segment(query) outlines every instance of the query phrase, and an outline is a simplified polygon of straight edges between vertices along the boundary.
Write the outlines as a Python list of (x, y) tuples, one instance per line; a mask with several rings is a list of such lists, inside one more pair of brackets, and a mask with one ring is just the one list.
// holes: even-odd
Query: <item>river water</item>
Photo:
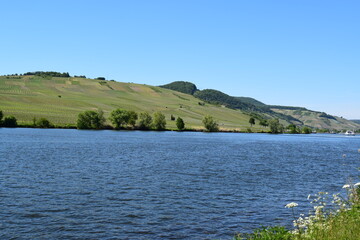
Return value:
[(280, 135), (258, 134), (173, 132), (107, 131), (89, 131), (50, 129), (9, 129), (1, 128), (0, 136), (0, 239), (230, 239), (238, 232), (248, 232), (259, 226), (283, 224), (291, 227), (292, 213), (283, 206), (293, 201), (299, 204), (295, 214), (306, 213), (311, 207), (306, 196), (322, 191), (333, 193), (344, 191), (340, 188), (351, 179), (358, 183), (358, 168), (360, 164), (360, 136), (348, 137), (337, 135)]

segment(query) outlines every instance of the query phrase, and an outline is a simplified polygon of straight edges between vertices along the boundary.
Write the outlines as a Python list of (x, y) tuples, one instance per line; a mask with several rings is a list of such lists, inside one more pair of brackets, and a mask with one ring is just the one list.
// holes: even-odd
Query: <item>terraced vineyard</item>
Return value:
[[(30, 123), (34, 118), (46, 117), (52, 122), (59, 125), (75, 125), (78, 113), (88, 110), (103, 110), (107, 118), (111, 111), (117, 108), (121, 108), (138, 112), (147, 112), (152, 113), (156, 111), (161, 111), (166, 115), (168, 128), (175, 128), (175, 121), (170, 121), (170, 116), (181, 116), (185, 121), (186, 127), (191, 128), (199, 129), (203, 128), (201, 122), (204, 115), (209, 114), (219, 121), (221, 128), (229, 130), (245, 130), (250, 127), (249, 122), (249, 116), (239, 111), (217, 106), (211, 104), (199, 105), (200, 100), (190, 95), (185, 94), (170, 90), (152, 86), (130, 83), (123, 83), (112, 81), (68, 77), (70, 78), (30, 76), (2, 76), (0, 79), (0, 109), (7, 115), (14, 115), (20, 123)], [(254, 131), (262, 130), (262, 127), (255, 125), (253, 128)]]

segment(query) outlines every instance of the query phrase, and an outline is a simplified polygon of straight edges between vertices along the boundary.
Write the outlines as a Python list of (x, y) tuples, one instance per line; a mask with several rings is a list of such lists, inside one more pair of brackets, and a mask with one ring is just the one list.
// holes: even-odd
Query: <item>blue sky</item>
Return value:
[(68, 72), (72, 75), (85, 75), (89, 77), (97, 77), (101, 76), (118, 81), (155, 85), (160, 85), (175, 81), (189, 81), (194, 83), (201, 89), (216, 89), (234, 96), (246, 96), (255, 98), (268, 104), (300, 106), (351, 119), (360, 119), (360, 98), (358, 92), (360, 88), (360, 13), (360, 1), (303, 0), (299, 1), (240, 0), (228, 1), (195, 0), (139, 1), (104, 0), (100, 1), (66, 1), (13, 0), (1, 2), (0, 29), (1, 45), (0, 74), (23, 73), (29, 71), (53, 71)]

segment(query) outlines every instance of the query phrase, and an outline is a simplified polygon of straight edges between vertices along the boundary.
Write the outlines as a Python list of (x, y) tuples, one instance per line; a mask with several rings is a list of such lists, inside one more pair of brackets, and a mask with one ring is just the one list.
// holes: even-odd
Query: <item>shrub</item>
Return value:
[(103, 128), (105, 122), (105, 118), (103, 116), (103, 112), (101, 111), (98, 112), (94, 111), (86, 111), (82, 113), (81, 113), (78, 115), (77, 126), (78, 129), (99, 129)]
[(272, 119), (268, 122), (269, 124), (271, 133), (275, 134), (280, 133), (282, 133), (284, 129), (283, 125), (281, 123), (280, 125), (279, 119)]
[(155, 129), (158, 130), (165, 130), (166, 124), (166, 122), (165, 115), (160, 112), (156, 112), (154, 113), (153, 124)]
[(117, 109), (111, 112), (110, 121), (114, 124), (116, 129), (119, 129), (125, 125), (129, 124), (135, 127), (136, 121), (138, 118), (138, 117), (137, 113), (133, 111), (129, 111), (121, 109)]
[(182, 118), (178, 117), (176, 121), (176, 125), (179, 131), (180, 131), (184, 130), (185, 126), (185, 124)]
[(206, 115), (203, 119), (202, 121), (207, 131), (212, 132), (217, 132), (219, 130), (218, 125), (218, 123), (214, 120), (212, 116), (208, 115)]
[(35, 125), (38, 127), (43, 128), (49, 128), (53, 127), (53, 125), (50, 121), (45, 118), (39, 118), (41, 119), (37, 120)]
[(150, 114), (146, 112), (142, 112), (144, 113), (140, 113), (139, 118), (139, 128), (142, 129), (150, 129), (152, 124), (152, 118)]
[(0, 126), (2, 126), (2, 123), (3, 113), (0, 109)]
[(17, 119), (13, 116), (8, 116), (4, 118), (3, 125), (5, 127), (17, 127)]

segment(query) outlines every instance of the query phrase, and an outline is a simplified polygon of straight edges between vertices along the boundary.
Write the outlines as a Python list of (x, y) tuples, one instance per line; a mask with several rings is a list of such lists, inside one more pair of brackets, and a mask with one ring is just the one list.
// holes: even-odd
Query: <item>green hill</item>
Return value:
[[(309, 126), (313, 128), (332, 129), (340, 130), (345, 129), (355, 129), (360, 128), (359, 124), (321, 112), (312, 111), (302, 107), (267, 105), (253, 98), (245, 97), (236, 97), (230, 96), (220, 91), (211, 89), (199, 90), (197, 89), (194, 93), (186, 92), (185, 93), (191, 94), (195, 97), (203, 101), (233, 109), (237, 109), (250, 115), (259, 120), (263, 119), (278, 118), (283, 120), (283, 124), (291, 123), (300, 126)], [(184, 86), (196, 85), (186, 82), (175, 82), (163, 86), (171, 86), (171, 89), (181, 92), (183, 92)]]
[(224, 130), (234, 130), (245, 131), (250, 127), (249, 120), (251, 116), (256, 118), (256, 124), (252, 127), (252, 131), (268, 131), (268, 129), (258, 125), (259, 119), (279, 118), (285, 126), (291, 123), (314, 127), (334, 129), (359, 129), (360, 125), (344, 119), (313, 111), (302, 108), (275, 106), (267, 105), (253, 98), (233, 97), (215, 90), (207, 90), (199, 91), (194, 84), (186, 82), (177, 82), (158, 87), (141, 84), (127, 83), (103, 80), (105, 78), (88, 79), (83, 76), (72, 77), (67, 73), (45, 72), (31, 72), (23, 75), (0, 76), (0, 109), (7, 115), (14, 115), (20, 123), (31, 123), (34, 118), (44, 117), (57, 125), (75, 125), (79, 113), (88, 110), (104, 110), (105, 117), (109, 117), (111, 111), (117, 108), (121, 108), (138, 112), (145, 112), (153, 113), (159, 110), (166, 115), (167, 128), (176, 129), (175, 121), (171, 121), (171, 114), (175, 117), (179, 116), (183, 118), (187, 128), (203, 129), (202, 119), (206, 115), (211, 115), (220, 123), (220, 127)]
[(176, 91), (187, 94), (189, 94), (193, 95), (198, 90), (195, 84), (188, 82), (180, 81), (176, 81), (165, 85), (159, 86), (160, 87)]
[[(163, 112), (166, 116), (167, 124), (167, 128), (175, 129), (175, 121), (170, 121), (170, 115), (183, 117), (187, 128), (203, 129), (202, 119), (205, 115), (210, 114), (220, 123), (220, 128), (230, 130), (246, 130), (249, 126), (248, 122), (250, 117), (240, 111), (226, 108), (210, 104), (200, 105), (198, 99), (190, 95), (163, 88), (140, 84), (115, 82), (95, 79), (89, 79), (77, 77), (56, 77), (40, 75), (8, 76), (0, 76), (0, 110), (3, 110), (4, 115), (14, 115), (20, 123), (31, 123), (34, 118), (38, 118), (45, 117), (55, 124), (62, 125), (68, 124), (75, 125), (79, 113), (88, 110), (96, 110), (100, 109), (104, 111), (105, 117), (108, 117), (111, 111), (117, 108), (121, 108), (138, 112), (147, 112), (152, 113), (158, 111)], [(261, 130), (262, 128), (255, 124), (254, 130)]]

